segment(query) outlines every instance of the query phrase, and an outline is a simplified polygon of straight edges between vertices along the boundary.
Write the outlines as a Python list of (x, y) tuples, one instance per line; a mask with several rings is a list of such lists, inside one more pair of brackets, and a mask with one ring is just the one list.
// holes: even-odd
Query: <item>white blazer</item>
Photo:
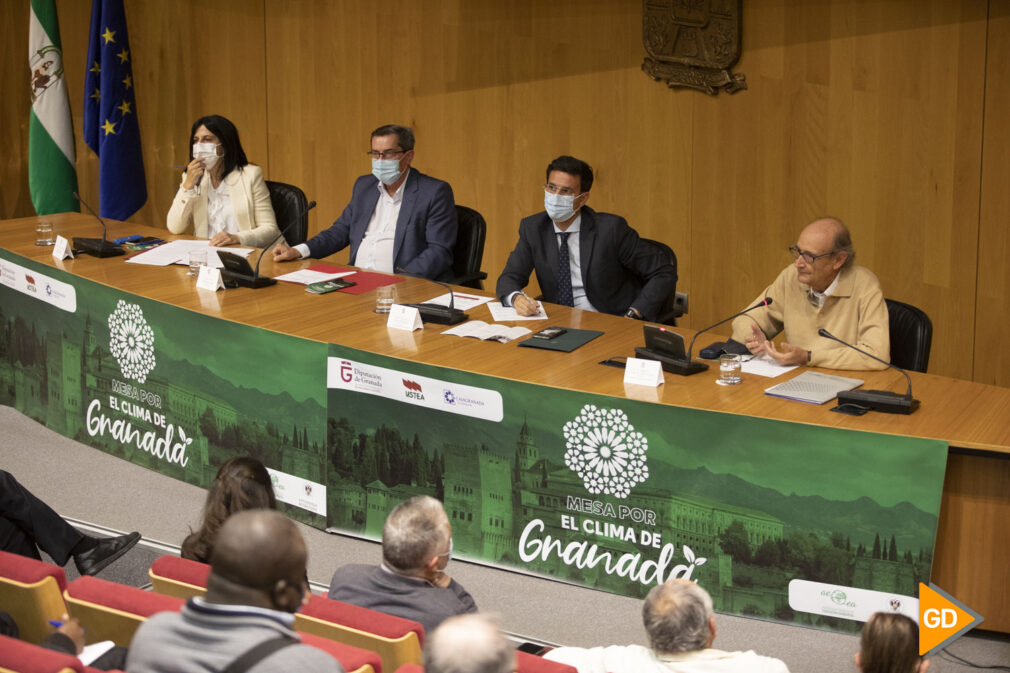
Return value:
[[(229, 194), (239, 228), (238, 237), (242, 246), (261, 247), (268, 244), (280, 232), (260, 167), (249, 164), (242, 168), (236, 168), (223, 179), (229, 185)], [(190, 231), (197, 237), (208, 238), (208, 192), (211, 187), (208, 178), (197, 196), (192, 196), (180, 185), (167, 217), (167, 227), (172, 234), (181, 234)]]

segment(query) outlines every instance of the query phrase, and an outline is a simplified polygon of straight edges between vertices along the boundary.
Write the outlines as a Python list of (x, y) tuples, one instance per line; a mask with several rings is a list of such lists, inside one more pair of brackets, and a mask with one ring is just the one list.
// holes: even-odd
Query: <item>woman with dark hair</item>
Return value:
[(180, 553), (183, 558), (209, 563), (216, 537), (225, 520), (234, 513), (245, 510), (263, 508), (276, 509), (276, 501), (269, 473), (260, 461), (249, 457), (238, 457), (227, 460), (220, 468), (214, 481), (209, 488), (200, 529), (190, 534), (183, 542)]
[(240, 142), (238, 131), (232, 122), (217, 114), (196, 119), (191, 130), (190, 161), (182, 177), (182, 183), (174, 199), (167, 218), (168, 229), (176, 235), (190, 231), (197, 237), (209, 238), (212, 246), (237, 244), (259, 247), (269, 244), (279, 233), (269, 194), (260, 168), (249, 163)]
[(855, 655), (855, 663), (862, 673), (925, 673), (930, 661), (918, 656), (919, 635), (917, 623), (903, 614), (879, 612), (872, 615), (862, 628), (860, 652)]

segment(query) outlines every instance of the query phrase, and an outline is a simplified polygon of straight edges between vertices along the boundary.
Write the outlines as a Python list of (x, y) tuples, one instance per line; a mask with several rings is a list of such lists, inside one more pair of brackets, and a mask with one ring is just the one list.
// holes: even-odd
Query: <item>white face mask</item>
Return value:
[(575, 213), (574, 202), (577, 197), (582, 195), (568, 195), (554, 194), (545, 191), (545, 209), (550, 218), (555, 222), (563, 222), (571, 218)]
[(372, 159), (372, 174), (385, 185), (390, 185), (394, 183), (399, 179), (403, 172), (399, 167), (400, 159)]
[(210, 170), (216, 163), (219, 158), (217, 152), (218, 144), (212, 143), (194, 143), (192, 147), (193, 159), (204, 159), (205, 170)]

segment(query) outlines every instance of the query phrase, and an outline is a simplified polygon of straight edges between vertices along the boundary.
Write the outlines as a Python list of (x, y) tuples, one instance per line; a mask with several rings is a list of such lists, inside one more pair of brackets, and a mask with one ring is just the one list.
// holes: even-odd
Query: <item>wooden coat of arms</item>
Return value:
[(731, 93), (747, 88), (745, 75), (729, 71), (740, 57), (742, 0), (643, 0), (643, 44), (648, 55), (642, 65), (643, 71), (656, 81), (665, 81), (670, 88), (686, 87), (699, 89), (714, 96), (721, 90)]

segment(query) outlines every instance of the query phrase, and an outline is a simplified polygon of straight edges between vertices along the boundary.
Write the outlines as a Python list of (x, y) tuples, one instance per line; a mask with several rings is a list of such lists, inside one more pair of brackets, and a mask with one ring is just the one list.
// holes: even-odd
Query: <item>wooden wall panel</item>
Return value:
[[(747, 49), (738, 69), (748, 75), (750, 89), (726, 101), (697, 97), (695, 104), (692, 234), (695, 296), (692, 325), (709, 323), (747, 303), (791, 260), (786, 251), (804, 224), (824, 213), (838, 216), (850, 224), (859, 262), (877, 272), (887, 296), (917, 304), (933, 317), (935, 327), (931, 371), (967, 378), (971, 376), (971, 325), (973, 314), (978, 178), (984, 74), (985, 2), (950, 3), (937, 0), (927, 6), (911, 0), (904, 3), (789, 3), (781, 12), (764, 10), (767, 5), (746, 2), (745, 37), (758, 33), (767, 37), (768, 47)], [(925, 23), (891, 31), (894, 14), (917, 13)]]
[[(416, 128), (418, 168), (452, 183), (458, 202), (481, 210), (489, 224), (484, 266), (491, 288), (516, 240), (518, 219), (542, 208), (543, 169), (552, 157), (567, 152), (588, 160), (598, 172), (590, 206), (624, 215), (643, 235), (666, 241), (680, 257), (680, 288), (691, 293), (691, 312), (682, 324), (700, 328), (749, 302), (790, 259), (785, 251), (806, 221), (826, 212), (843, 217), (852, 227), (861, 262), (879, 273), (887, 295), (919, 305), (931, 315), (936, 326), (931, 372), (1010, 385), (1010, 356), (975, 357), (975, 353), (1005, 352), (1008, 238), (1000, 218), (1006, 212), (1007, 80), (1007, 3), (1003, 0), (896, 0), (888, 3), (749, 0), (745, 5), (743, 58), (736, 68), (747, 76), (750, 89), (732, 96), (670, 90), (641, 73), (641, 0), (492, 1), (488, 0), (271, 0), (218, 2), (126, 0), (150, 197), (135, 220), (161, 226), (178, 183), (193, 118), (214, 111), (237, 122), (250, 160), (264, 167), (267, 178), (299, 184), (320, 205), (309, 218), (312, 233), (330, 224), (346, 203), (355, 177), (368, 171), (368, 132), (380, 123), (401, 122)], [(0, 135), (5, 148), (0, 170), (0, 216), (31, 214), (27, 188), (26, 3), (2, 3), (3, 33), (10, 46), (1, 57)], [(75, 126), (79, 127), (90, 2), (60, 1), (59, 10)], [(78, 170), (83, 195), (97, 198), (97, 161), (83, 145), (78, 128)]]
[(1007, 112), (1010, 108), (1010, 3), (1002, 2), (1000, 12), (992, 12), (989, 21), (984, 143), (983, 147), (980, 227), (978, 265), (978, 289), (976, 301), (974, 380), (1010, 387), (1010, 263), (1010, 227), (1007, 222), (1010, 211), (1010, 116)]

